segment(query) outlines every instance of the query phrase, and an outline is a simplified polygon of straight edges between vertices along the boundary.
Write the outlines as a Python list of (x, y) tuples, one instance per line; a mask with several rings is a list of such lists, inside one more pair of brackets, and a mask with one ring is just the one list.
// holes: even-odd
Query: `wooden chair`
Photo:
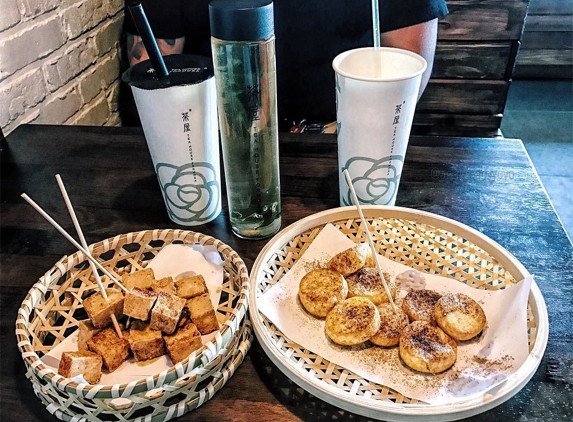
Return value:
[(514, 72), (514, 79), (564, 79), (573, 80), (573, 2), (569, 0), (531, 0), (528, 11), (520, 49), (516, 61), (516, 66)]
[(439, 22), (438, 42), (432, 77), (417, 107), (412, 130), (413, 134), (492, 137), (498, 136), (520, 40), (523, 30), (529, 0), (446, 0), (450, 13)]

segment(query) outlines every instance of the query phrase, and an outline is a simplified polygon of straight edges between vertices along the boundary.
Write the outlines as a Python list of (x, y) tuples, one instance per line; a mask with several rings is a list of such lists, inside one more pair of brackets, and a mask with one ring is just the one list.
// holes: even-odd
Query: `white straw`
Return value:
[[(64, 200), (74, 225), (82, 246), (89, 252), (89, 248), (71, 202), (68, 195), (63, 182), (59, 174), (56, 174), (56, 179)], [(93, 261), (90, 261), (90, 266), (95, 278), (103, 298), (107, 300), (108, 296), (95, 265)], [(112, 312), (111, 316), (112, 322), (117, 333), (121, 339), (123, 336), (116, 317)], [(89, 253), (90, 257), (91, 253)]]
[(379, 20), (379, 0), (372, 0), (372, 15), (373, 35), (374, 57), (373, 55), (374, 65), (374, 69), (375, 77), (382, 78), (382, 59), (381, 42), (381, 38)]
[(397, 309), (392, 297), (390, 290), (384, 276), (379, 262), (377, 258), (377, 253), (371, 235), (368, 224), (364, 216), (355, 191), (349, 173), (347, 169), (344, 169), (344, 174), (355, 204), (357, 209), (366, 233), (369, 244), (371, 249), (378, 273), (383, 283), (386, 293), (393, 308), (394, 312), (397, 312)]
[(378, 0), (372, 0), (372, 13), (373, 35), (373, 41), (374, 49), (380, 49), (380, 38), (379, 15), (379, 4)]
[(99, 269), (124, 291), (128, 290), (106, 269), (94, 258), (91, 255), (88, 251), (79, 244), (53, 219), (36, 203), (27, 195), (25, 193), (20, 196), (27, 202), (38, 212), (72, 244), (76, 248), (83, 253), (89, 260), (95, 264), (98, 269)]

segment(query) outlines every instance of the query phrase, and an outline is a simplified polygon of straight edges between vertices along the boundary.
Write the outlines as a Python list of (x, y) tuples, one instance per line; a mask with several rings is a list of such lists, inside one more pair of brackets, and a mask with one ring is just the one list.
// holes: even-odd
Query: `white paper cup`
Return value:
[(340, 53), (333, 62), (336, 78), (337, 116), (338, 126), (338, 150), (340, 201), (341, 206), (354, 205), (343, 172), (346, 168), (349, 172), (360, 204), (385, 205), (394, 205), (403, 165), (422, 76), (427, 66), (426, 62), (421, 56), (405, 50), (390, 48), (362, 48)]
[[(152, 89), (144, 83), (135, 82), (124, 75), (124, 81), (130, 83), (146, 139), (170, 219), (177, 224), (188, 226), (194, 226), (206, 223), (216, 218), (221, 212), (221, 188), (218, 131), (215, 83), (209, 59), (205, 58), (209, 64), (208, 76), (203, 75), (194, 82), (193, 74), (190, 79), (176, 73), (198, 73), (207, 69), (190, 67), (173, 67), (169, 70), (174, 74), (173, 86), (162, 86)], [(191, 82), (180, 85), (182, 79)], [(167, 55), (166, 62), (169, 68), (170, 62)]]

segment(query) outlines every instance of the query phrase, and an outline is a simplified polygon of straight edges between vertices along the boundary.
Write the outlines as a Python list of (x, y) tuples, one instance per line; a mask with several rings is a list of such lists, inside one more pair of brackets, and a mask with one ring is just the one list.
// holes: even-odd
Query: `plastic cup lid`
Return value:
[(175, 54), (173, 55), (164, 56), (164, 60), (169, 71), (169, 75), (162, 78), (157, 77), (150, 60), (146, 60), (131, 67), (122, 75), (122, 80), (132, 86), (143, 89), (150, 90), (200, 83), (214, 76), (212, 60), (208, 57), (193, 55), (183, 55)]

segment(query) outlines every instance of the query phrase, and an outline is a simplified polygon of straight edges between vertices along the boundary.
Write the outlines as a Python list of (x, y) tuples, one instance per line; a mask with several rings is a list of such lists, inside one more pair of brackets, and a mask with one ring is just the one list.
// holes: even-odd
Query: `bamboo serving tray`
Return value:
[[(224, 385), (244, 358), (252, 342), (252, 329), (247, 314), (249, 284), (247, 268), (239, 255), (228, 246), (213, 237), (190, 231), (178, 230), (151, 230), (115, 236), (90, 246), (91, 254), (119, 280), (123, 273), (142, 269), (165, 246), (172, 243), (214, 245), (223, 260), (223, 281), (221, 297), (216, 310), (221, 327), (215, 338), (185, 360), (155, 375), (124, 384), (108, 385), (81, 384), (59, 375), (43, 363), (41, 358), (77, 329), (79, 320), (87, 318), (81, 301), (98, 288), (87, 259), (81, 252), (62, 258), (33, 286), (21, 305), (16, 322), (16, 334), (19, 348), (27, 370), (26, 375), (33, 385), (34, 391), (51, 414), (64, 421), (165, 421), (184, 414), (206, 402)], [(104, 285), (111, 287), (112, 281), (103, 276)]]
[[(277, 234), (260, 253), (251, 272), (250, 306), (249, 311), (254, 331), (262, 347), (277, 367), (297, 384), (320, 399), (346, 410), (371, 418), (398, 421), (444, 421), (461, 419), (480, 413), (499, 405), (513, 396), (530, 380), (539, 365), (547, 344), (549, 328), (547, 310), (543, 297), (537, 285), (532, 282), (527, 310), (529, 355), (523, 365), (495, 390), (478, 397), (446, 405), (431, 405), (411, 399), (386, 386), (374, 383), (324, 359), (290, 340), (258, 310), (258, 302), (265, 291), (280, 280), (298, 260), (326, 224), (331, 223), (356, 243), (367, 241), (358, 213), (354, 207), (343, 207), (322, 212), (298, 221)], [(399, 207), (363, 206), (363, 212), (370, 226), (377, 253), (397, 262), (426, 273), (449, 277), (477, 289), (500, 289), (516, 283), (529, 275), (525, 267), (504, 248), (478, 231), (453, 220), (426, 212)]]

